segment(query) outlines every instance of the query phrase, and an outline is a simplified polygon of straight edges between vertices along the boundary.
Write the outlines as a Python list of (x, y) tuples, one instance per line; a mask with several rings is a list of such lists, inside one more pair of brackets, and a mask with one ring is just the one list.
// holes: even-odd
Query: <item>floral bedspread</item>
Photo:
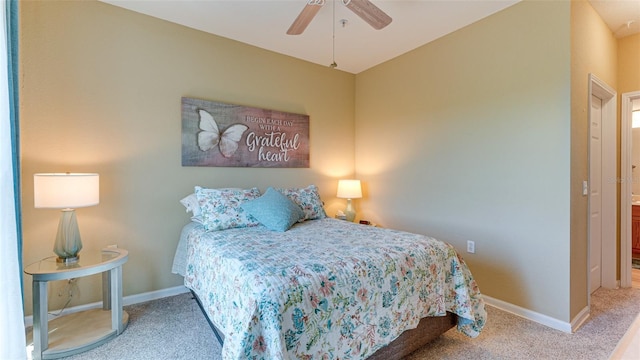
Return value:
[(328, 218), (300, 223), (284, 233), (271, 232), (262, 226), (209, 232), (199, 225), (187, 236), (188, 243), (185, 285), (198, 295), (210, 319), (225, 336), (222, 354), (223, 359), (363, 359), (394, 340), (405, 330), (415, 328), (422, 317), (443, 315), (448, 311), (459, 315), (458, 330), (471, 337), (477, 336), (485, 324), (486, 312), (476, 284), (467, 266), (451, 245), (423, 235), (367, 226)]

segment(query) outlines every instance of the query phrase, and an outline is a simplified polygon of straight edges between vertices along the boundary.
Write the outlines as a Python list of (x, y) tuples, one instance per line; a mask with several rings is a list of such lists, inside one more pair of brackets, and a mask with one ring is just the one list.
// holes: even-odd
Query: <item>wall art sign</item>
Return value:
[(182, 98), (182, 166), (246, 167), (268, 167), (309, 168), (309, 115), (303, 115), (189, 98)]

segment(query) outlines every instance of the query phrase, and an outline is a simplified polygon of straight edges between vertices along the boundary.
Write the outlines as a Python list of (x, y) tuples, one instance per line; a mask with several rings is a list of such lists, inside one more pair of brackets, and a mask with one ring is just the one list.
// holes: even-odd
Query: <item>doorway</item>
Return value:
[[(632, 241), (632, 214), (631, 216), (633, 187), (634, 183), (633, 174), (632, 149), (633, 151), (632, 110), (640, 110), (640, 91), (621, 94), (621, 179), (623, 180), (621, 184), (621, 199), (620, 204), (621, 220), (620, 231), (621, 235), (620, 266), (620, 273), (621, 277), (620, 282), (621, 287), (631, 287), (632, 283), (632, 269), (631, 265), (632, 253), (631, 247)], [(640, 171), (637, 166), (635, 171)], [(636, 147), (640, 145), (636, 143)]]
[(617, 144), (616, 135), (616, 93), (612, 88), (592, 74), (589, 74), (589, 138), (589, 186), (588, 255), (588, 291), (589, 295), (600, 287), (613, 288), (617, 287), (617, 262), (616, 239), (617, 208), (616, 153)]

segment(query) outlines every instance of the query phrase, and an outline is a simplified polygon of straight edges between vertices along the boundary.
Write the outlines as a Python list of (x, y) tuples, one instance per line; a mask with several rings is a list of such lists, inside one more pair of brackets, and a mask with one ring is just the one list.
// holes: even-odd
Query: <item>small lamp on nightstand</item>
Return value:
[(78, 253), (82, 248), (82, 244), (74, 208), (91, 206), (99, 204), (99, 175), (94, 173), (40, 173), (34, 175), (34, 208), (53, 208), (62, 209), (56, 238), (54, 246), (54, 252), (58, 257), (57, 262), (72, 263), (78, 260)]
[(352, 199), (358, 198), (362, 197), (361, 185), (360, 180), (339, 180), (338, 184), (337, 197), (340, 198), (347, 198), (347, 205), (345, 210), (346, 220), (352, 222), (355, 220), (356, 213), (353, 207), (352, 203)]

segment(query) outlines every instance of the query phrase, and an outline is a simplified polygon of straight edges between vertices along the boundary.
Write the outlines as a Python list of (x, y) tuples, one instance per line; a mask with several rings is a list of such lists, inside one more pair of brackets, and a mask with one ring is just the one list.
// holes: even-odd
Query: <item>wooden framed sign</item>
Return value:
[(189, 98), (182, 98), (182, 166), (244, 167), (266, 167), (309, 168), (309, 115), (304, 115)]

